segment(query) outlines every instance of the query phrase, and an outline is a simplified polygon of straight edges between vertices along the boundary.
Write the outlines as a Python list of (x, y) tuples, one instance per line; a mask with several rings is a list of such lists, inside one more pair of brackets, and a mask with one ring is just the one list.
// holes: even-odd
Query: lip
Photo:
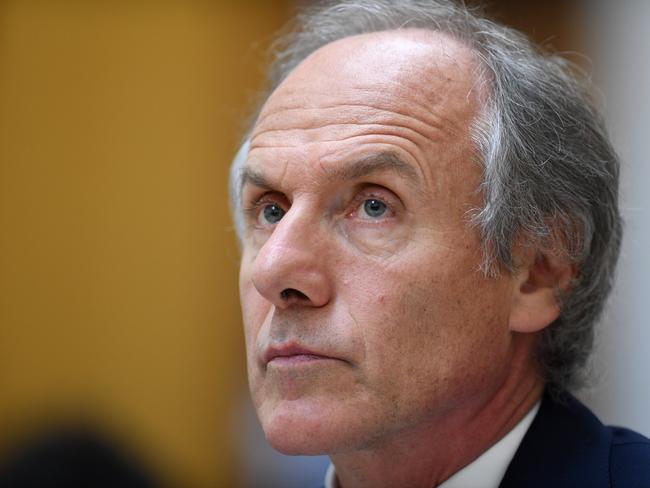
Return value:
[(325, 359), (340, 359), (303, 346), (299, 344), (292, 343), (290, 344), (286, 344), (268, 347), (264, 352), (263, 359), (265, 365), (276, 359), (291, 360), (298, 362)]

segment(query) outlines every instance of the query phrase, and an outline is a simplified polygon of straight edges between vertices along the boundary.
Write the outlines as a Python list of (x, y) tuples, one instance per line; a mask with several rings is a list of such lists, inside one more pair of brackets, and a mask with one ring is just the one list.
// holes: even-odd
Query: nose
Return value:
[(322, 307), (330, 301), (332, 289), (328, 266), (328, 245), (317, 225), (308, 222), (298, 214), (298, 209), (292, 208), (277, 225), (256, 256), (252, 269), (252, 281), (258, 292), (277, 307), (283, 309), (294, 306)]

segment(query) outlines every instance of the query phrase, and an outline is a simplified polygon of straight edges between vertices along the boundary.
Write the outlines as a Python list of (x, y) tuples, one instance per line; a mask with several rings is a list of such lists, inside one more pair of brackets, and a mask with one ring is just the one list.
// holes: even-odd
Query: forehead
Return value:
[(366, 34), (346, 38), (327, 45), (316, 51), (295, 68), (267, 100), (253, 129), (251, 140), (251, 165), (261, 160), (264, 165), (295, 159), (316, 162), (323, 168), (348, 157), (364, 157), (363, 149), (379, 141), (391, 146), (382, 148), (396, 153), (427, 174), (432, 153), (446, 152), (450, 157), (436, 159), (437, 169), (445, 171), (444, 163), (456, 159), (452, 156), (461, 148), (466, 149), (471, 124), (478, 111), (481, 95), (477, 79), (477, 60), (469, 48), (443, 34), (415, 29)]

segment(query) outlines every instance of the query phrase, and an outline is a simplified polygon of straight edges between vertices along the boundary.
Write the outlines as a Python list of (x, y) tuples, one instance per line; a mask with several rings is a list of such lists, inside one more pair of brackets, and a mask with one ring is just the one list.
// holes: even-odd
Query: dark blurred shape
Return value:
[(33, 438), (28, 442), (12, 450), (0, 463), (0, 488), (74, 488), (78, 487), (99, 488), (153, 488), (158, 486), (149, 474), (124, 452), (116, 448), (98, 434), (86, 429), (70, 428), (51, 431)]

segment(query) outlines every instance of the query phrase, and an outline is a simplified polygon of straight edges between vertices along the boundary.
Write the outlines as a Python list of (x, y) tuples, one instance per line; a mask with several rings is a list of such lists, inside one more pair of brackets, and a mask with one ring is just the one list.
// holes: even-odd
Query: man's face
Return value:
[(486, 401), (505, 379), (513, 347), (508, 323), (513, 287), (512, 278), (487, 279), (477, 270), (482, 257), (478, 232), (467, 225), (467, 213), (482, 204), (478, 190), (481, 174), (469, 129), (480, 108), (481, 89), (475, 85), (475, 62), (469, 50), (441, 35), (416, 31), (371, 34), (344, 39), (320, 49), (301, 64), (269, 98), (253, 130), (242, 196), (247, 218), (240, 278), (240, 287), (247, 348), (250, 389), (269, 442), (284, 452), (309, 454), (342, 452), (378, 445), (401, 432), (457, 417)]

